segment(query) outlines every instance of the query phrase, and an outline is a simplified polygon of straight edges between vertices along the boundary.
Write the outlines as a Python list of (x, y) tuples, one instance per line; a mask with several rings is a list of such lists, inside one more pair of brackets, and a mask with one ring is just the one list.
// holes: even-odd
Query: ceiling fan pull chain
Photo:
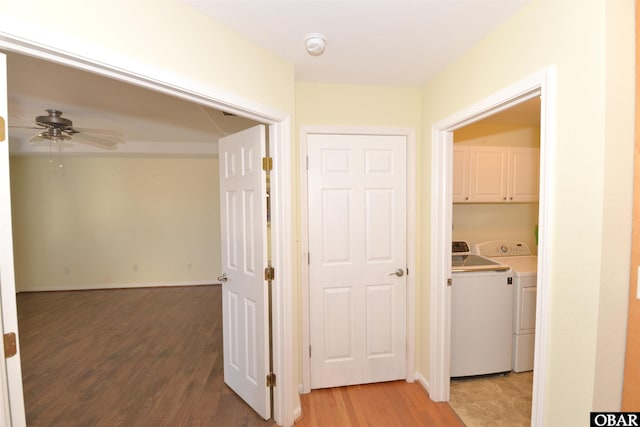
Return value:
[(62, 168), (63, 168), (63, 143), (62, 141), (58, 141), (57, 144), (58, 144), (59, 156), (59, 167)]

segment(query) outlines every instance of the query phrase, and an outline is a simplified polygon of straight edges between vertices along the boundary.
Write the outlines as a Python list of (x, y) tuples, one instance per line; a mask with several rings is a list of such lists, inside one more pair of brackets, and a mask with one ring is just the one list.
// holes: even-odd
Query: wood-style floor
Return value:
[(421, 386), (417, 383), (408, 383), (404, 381), (396, 381), (385, 383), (379, 383), (317, 390), (313, 390), (310, 394), (302, 395), (302, 403), (303, 417), (296, 427), (360, 426), (409, 427), (419, 426), (446, 427), (465, 426), (447, 403), (436, 403), (430, 400)]
[(18, 312), (26, 414), (28, 426), (269, 426), (223, 383), (220, 286), (197, 287), (33, 293), (18, 293)]
[[(263, 420), (223, 383), (220, 286), (211, 286), (33, 293), (18, 293), (18, 313), (26, 415), (28, 426), (230, 426), (273, 426), (273, 422)], [(301, 396), (303, 415), (297, 427), (352, 426), (450, 426), (463, 425), (448, 405), (433, 403), (419, 385), (397, 382), (320, 390)]]

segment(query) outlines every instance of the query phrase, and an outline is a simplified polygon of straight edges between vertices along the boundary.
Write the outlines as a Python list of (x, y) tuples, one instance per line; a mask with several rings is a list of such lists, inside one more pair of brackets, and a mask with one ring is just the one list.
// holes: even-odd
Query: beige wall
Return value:
[(65, 52), (81, 56), (160, 80), (177, 79), (186, 84), (199, 83), (199, 90), (214, 89), (287, 112), (293, 112), (294, 78), (293, 66), (217, 23), (179, 0), (117, 0), (106, 2), (78, 0), (68, 0), (56, 7), (44, 5), (35, 6), (33, 1), (0, 0), (0, 29), (13, 35), (47, 46), (53, 46)]
[[(551, 257), (549, 290), (550, 314), (550, 330), (547, 357), (544, 426), (585, 425), (592, 407), (615, 409), (619, 408), (622, 379), (626, 301), (630, 224), (633, 142), (633, 109), (618, 94), (633, 94), (633, 2), (629, 0), (612, 2), (604, 0), (537, 0), (454, 63), (428, 84), (423, 93), (423, 141), (420, 162), (426, 165), (430, 162), (431, 134), (427, 131), (433, 124), (546, 67), (555, 65), (557, 71), (555, 113), (551, 118), (556, 124), (550, 149), (552, 188), (549, 201), (550, 226), (548, 243)], [(427, 373), (429, 368), (428, 328), (422, 328), (418, 370)], [(428, 170), (422, 169), (418, 180), (425, 182), (420, 218), (428, 218), (430, 196), (428, 192), (430, 179)], [(420, 254), (420, 263), (428, 266), (430, 255), (428, 248)], [(421, 311), (429, 309), (429, 294), (421, 295)], [(425, 228), (420, 239), (430, 241), (429, 230)], [(422, 271), (422, 279), (426, 280), (428, 271)], [(597, 382), (606, 387), (597, 390)]]
[(538, 203), (461, 203), (453, 205), (452, 220), (452, 240), (463, 240), (468, 241), (470, 245), (493, 240), (509, 240), (525, 242), (533, 253), (537, 253), (537, 248), (535, 236), (535, 228), (538, 223)]
[(300, 83), (296, 83), (296, 121), (298, 130), (301, 126), (316, 125), (378, 127), (397, 127), (412, 128), (419, 132), (420, 122), (420, 93), (418, 88), (410, 88), (309, 83)]
[(598, 318), (598, 338), (593, 403), (594, 410), (606, 410), (620, 404), (621, 390), (619, 375), (625, 354), (619, 354), (620, 348), (625, 345), (626, 329), (623, 324), (627, 321), (631, 228), (630, 224), (632, 184), (628, 179), (633, 160), (633, 130), (635, 106), (634, 88), (636, 68), (634, 60), (635, 36), (634, 0), (606, 1), (606, 64), (605, 139), (606, 143), (603, 161), (604, 165), (603, 233), (605, 237), (601, 249), (603, 263), (600, 278), (600, 294)]
[(219, 185), (217, 158), (158, 158), (66, 157), (62, 169), (40, 156), (17, 156), (11, 158), (12, 211), (14, 227), (16, 286), (18, 291), (112, 287), (166, 284), (182, 285), (215, 282), (220, 270)]

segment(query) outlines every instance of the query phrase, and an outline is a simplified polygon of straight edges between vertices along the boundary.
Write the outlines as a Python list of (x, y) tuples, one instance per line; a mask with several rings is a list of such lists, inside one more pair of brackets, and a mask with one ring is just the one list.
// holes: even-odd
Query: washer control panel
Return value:
[(470, 248), (468, 242), (464, 241), (453, 241), (452, 244), (452, 254), (461, 254), (468, 253), (470, 252)]
[(489, 242), (479, 243), (474, 245), (473, 249), (473, 253), (484, 256), (492, 257), (503, 256), (528, 256), (532, 254), (527, 244), (523, 242), (507, 241), (491, 241)]

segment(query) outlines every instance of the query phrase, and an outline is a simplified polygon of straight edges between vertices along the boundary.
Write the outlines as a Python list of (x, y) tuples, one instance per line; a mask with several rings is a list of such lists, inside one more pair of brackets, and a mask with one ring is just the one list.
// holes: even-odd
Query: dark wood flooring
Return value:
[[(272, 422), (263, 420), (224, 384), (222, 363), (221, 286), (208, 286), (60, 292), (18, 293), (18, 312), (26, 413), (28, 426), (132, 426), (208, 426), (234, 427), (273, 426)], [(432, 402), (419, 384), (396, 382), (317, 390), (301, 397), (303, 416), (295, 427), (372, 426), (463, 426), (448, 404)]]
[(223, 383), (220, 286), (209, 286), (33, 293), (18, 293), (18, 310), (26, 415), (28, 426), (265, 426), (274, 424), (263, 420)]

